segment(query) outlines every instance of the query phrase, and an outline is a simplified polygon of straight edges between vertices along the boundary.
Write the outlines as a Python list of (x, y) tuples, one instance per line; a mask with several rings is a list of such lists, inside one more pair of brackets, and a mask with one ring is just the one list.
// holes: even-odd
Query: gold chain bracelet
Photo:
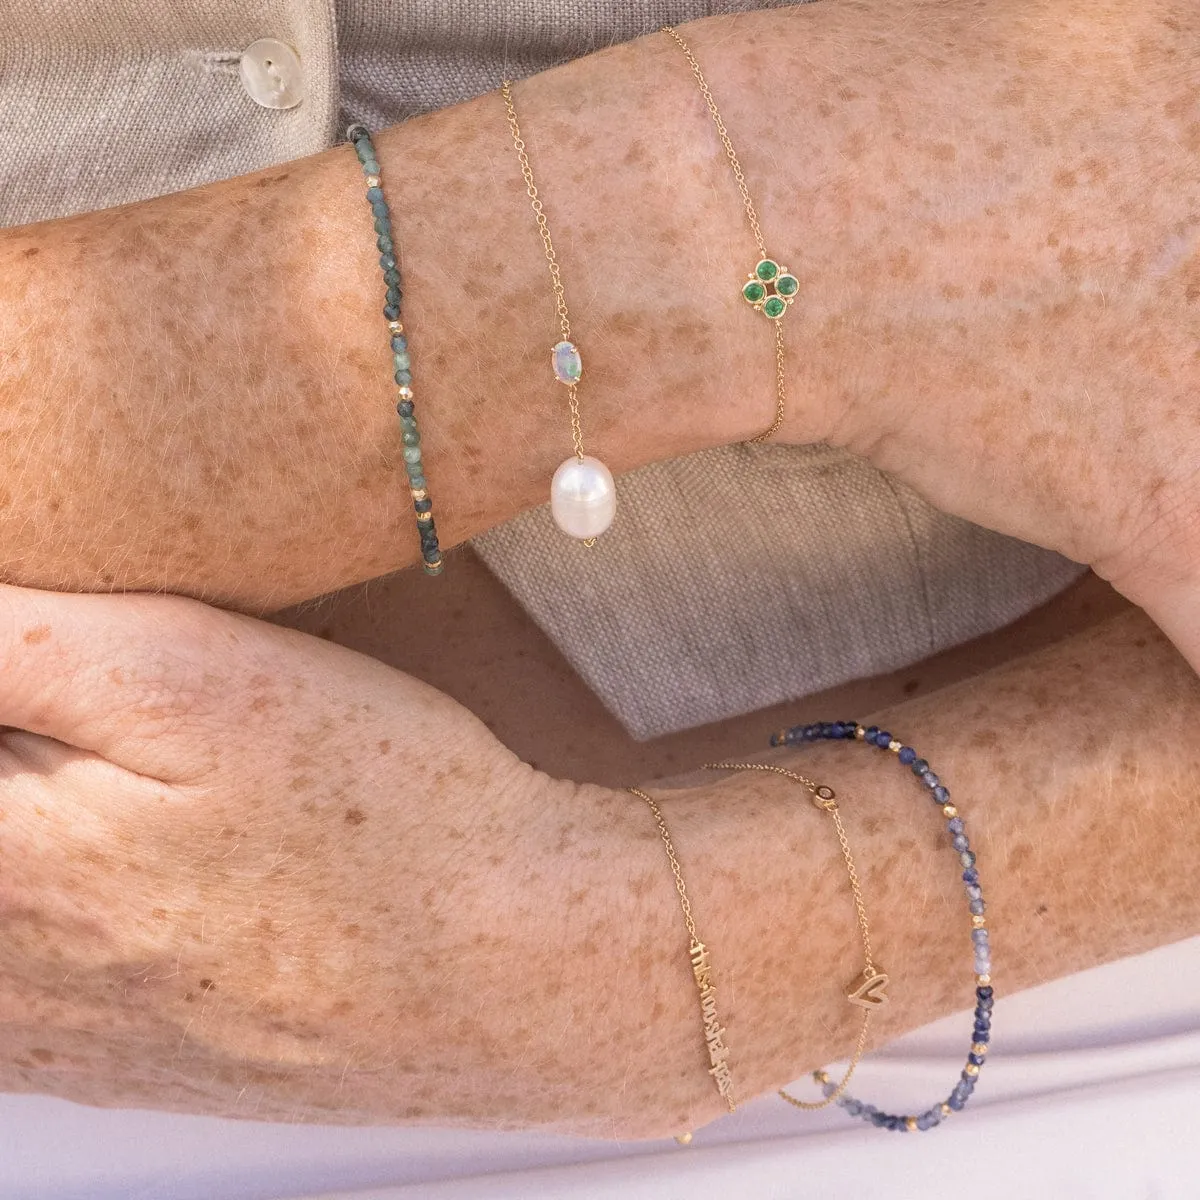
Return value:
[(760, 259), (741, 287), (741, 295), (750, 306), (771, 320), (774, 327), (776, 370), (776, 410), (773, 422), (766, 430), (749, 440), (754, 444), (769, 439), (783, 424), (786, 405), (786, 374), (785, 347), (781, 318), (794, 301), (799, 291), (799, 279), (768, 252), (758, 217), (739, 158), (700, 65), (689, 45), (674, 27), (664, 26), (661, 30), (677, 44), (690, 66), (709, 111), (731, 167)]

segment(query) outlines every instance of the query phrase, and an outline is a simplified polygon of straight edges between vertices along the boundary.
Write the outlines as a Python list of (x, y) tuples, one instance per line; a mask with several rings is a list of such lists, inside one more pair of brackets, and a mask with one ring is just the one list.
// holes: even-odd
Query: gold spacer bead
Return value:
[(978, 986), (988, 986), (991, 982), (990, 974), (985, 973), (976, 976), (976, 981)]
[(398, 320), (392, 319), (387, 322), (389, 331), (393, 334), (400, 334), (404, 332), (403, 324)]
[[(899, 740), (893, 739), (889, 743), (888, 750), (893, 753), (898, 753), (902, 749), (903, 745)], [(915, 1118), (910, 1118), (910, 1120), (915, 1120)]]
[(978, 1076), (980, 1068), (977, 1064), (969, 1063), (965, 1066), (964, 1070), (967, 1075), (973, 1077)]
[(369, 175), (365, 177), (366, 186), (369, 188), (377, 188), (381, 186), (381, 181), (379, 176), (373, 175)]
[(866, 731), (865, 727), (858, 725), (855, 730), (854, 736), (856, 740), (864, 740)]
[(428, 498), (427, 489), (411, 489), (410, 493), (413, 500), (416, 501), (424, 500)]
[(432, 510), (421, 512), (416, 513), (416, 520), (419, 522), (433, 522), (434, 518)]
[(987, 1053), (988, 1047), (986, 1043), (973, 1043), (971, 1049), (976, 1055), (982, 1056)]
[(410, 386), (404, 385), (399, 387), (398, 394), (402, 400), (412, 400), (414, 394)]
[(912, 1116), (908, 1116), (905, 1121), (906, 1130), (910, 1132), (918, 1131), (917, 1117)]
[(683, 1146), (690, 1145), (693, 1135), (690, 1131), (679, 1135), (675, 1135), (674, 1139), (679, 1145)]
[(813, 1079), (819, 1084), (823, 1085), (829, 1082), (829, 1076), (827, 1072), (822, 1069), (813, 1072)]
[(976, 928), (983, 928), (986, 924), (986, 920), (985, 916), (976, 914), (972, 916), (972, 925)]
[(943, 1102), (940, 1106), (940, 1111), (943, 1117), (947, 1117), (951, 1115), (953, 1111), (950, 1107), (948, 1103)]
[(943, 815), (948, 818), (952, 818), (958, 815), (958, 811), (955, 805), (951, 804), (945, 804), (942, 809)]

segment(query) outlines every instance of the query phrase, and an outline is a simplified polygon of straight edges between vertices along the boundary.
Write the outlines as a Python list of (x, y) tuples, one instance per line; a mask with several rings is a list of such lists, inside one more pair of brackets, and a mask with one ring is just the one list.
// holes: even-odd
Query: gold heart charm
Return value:
[(889, 976), (883, 973), (876, 973), (848, 995), (849, 1002), (867, 1009), (880, 1007), (887, 1003), (888, 997), (884, 990), (889, 982)]

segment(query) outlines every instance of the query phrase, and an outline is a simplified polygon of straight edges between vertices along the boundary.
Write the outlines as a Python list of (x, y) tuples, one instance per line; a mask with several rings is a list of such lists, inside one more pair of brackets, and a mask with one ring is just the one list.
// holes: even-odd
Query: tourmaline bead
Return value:
[(384, 203), (384, 196), (381, 188), (377, 187), (368, 187), (366, 191), (366, 196), (373, 206), (379, 203)]
[(379, 258), (379, 262), (382, 269), (387, 270), (396, 270), (396, 260), (393, 254), (389, 253), (382, 253)]
[(916, 753), (913, 748), (905, 746), (899, 752), (898, 757), (900, 762), (905, 765), (909, 765), (913, 764), (916, 758)]
[(415, 464), (421, 461), (421, 452), (418, 446), (407, 446), (403, 452), (406, 462)]
[(552, 360), (555, 377), (561, 382), (568, 385), (578, 383), (582, 376), (582, 363), (579, 351), (572, 342), (563, 340), (556, 344), (552, 350)]
[(400, 333), (391, 337), (390, 341), (391, 349), (396, 353), (407, 351), (408, 345), (406, 337)]
[(432, 500), (427, 499), (414, 501), (414, 508), (417, 513), (429, 513), (432, 509)]
[(414, 469), (410, 469), (409, 474), (409, 483), (412, 490), (427, 490), (427, 482), (422, 470), (419, 466)]
[(381, 253), (385, 253), (389, 254), (393, 252), (394, 248), (394, 243), (391, 237), (387, 235), (381, 234), (377, 239), (377, 246)]
[(388, 320), (398, 319), (400, 311), (398, 304), (387, 303), (383, 309), (383, 314)]
[(412, 401), (404, 400), (397, 404), (397, 411), (401, 418), (411, 418), (414, 413), (414, 406)]
[(406, 350), (394, 351), (393, 358), (395, 369), (403, 369), (407, 370), (411, 366), (410, 357)]
[(405, 446), (418, 446), (420, 443), (420, 434), (415, 428), (405, 429), (402, 433), (402, 441)]
[(426, 563), (435, 563), (440, 557), (440, 550), (435, 546), (422, 550), (422, 557)]
[(782, 315), (786, 308), (785, 301), (777, 296), (771, 296), (764, 303), (762, 309), (763, 313), (770, 318), (776, 318)]
[(911, 764), (911, 769), (913, 773), (919, 777), (929, 770), (929, 763), (925, 759), (917, 758)]
[(401, 386), (409, 386), (412, 382), (412, 375), (410, 370), (398, 370), (394, 372), (394, 378), (396, 383)]

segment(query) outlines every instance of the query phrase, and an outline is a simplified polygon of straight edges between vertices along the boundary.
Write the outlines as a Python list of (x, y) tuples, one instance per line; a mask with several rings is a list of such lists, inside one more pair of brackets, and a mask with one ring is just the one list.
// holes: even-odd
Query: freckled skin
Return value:
[[(695, 993), (676, 893), (657, 832), (643, 803), (618, 790), (538, 777), (451, 700), (373, 660), (320, 640), (166, 597), (46, 597), (65, 610), (51, 638), (28, 647), (14, 628), (28, 678), (54, 691), (54, 707), (30, 695), (22, 721), (59, 739), (11, 733), (0, 738), (0, 784), (7, 862), (0, 889), (6, 948), (0, 958), (0, 1088), (51, 1092), (81, 1100), (273, 1119), (541, 1128), (631, 1138), (676, 1132), (719, 1115), (720, 1103), (702, 1067)], [(1133, 613), (963, 685), (907, 701), (880, 718), (927, 753), (959, 803), (985, 873), (1001, 993), (1192, 933), (1200, 922), (1200, 901), (1190, 879), (1200, 830), (1178, 820), (1178, 798), (1200, 790), (1200, 682), (1143, 615)], [(847, 1052), (857, 1028), (843, 991), (859, 960), (853, 909), (832, 824), (780, 779), (704, 774), (650, 787), (667, 815), (703, 939), (710, 947), (740, 1094), (751, 1097)], [(967, 914), (939, 816), (886, 756), (828, 744), (779, 758), (836, 787), (863, 878), (877, 958), (893, 975), (892, 1004), (876, 1025), (874, 1044), (970, 1002)], [(44, 662), (93, 656), (97, 629), (106, 631), (99, 686), (72, 691), (75, 671), (48, 685)], [(301, 817), (286, 771), (303, 759), (318, 803)], [(267, 719), (252, 698), (273, 692), (299, 698)], [(79, 740), (110, 747), (110, 763), (71, 747), (73, 713)], [(390, 771), (376, 753), (384, 731), (405, 771)], [(217, 742), (222, 754), (197, 768), (197, 742)], [(355, 724), (329, 720), (330, 704), (359, 716)], [(414, 751), (437, 744), (433, 762)], [(123, 663), (122, 684), (105, 668)]]
[[(1199, 98), (1189, 66), (1200, 54), (1200, 15), (1186, 0), (1102, 0), (1066, 14), (1054, 0), (1000, 6), (980, 0), (933, 5), (876, 0), (739, 14), (688, 26), (745, 166), (767, 238), (803, 280), (799, 313), (789, 324), (791, 403), (783, 439), (836, 442), (868, 455), (944, 508), (1094, 563), (1126, 592), (1200, 558), (1200, 473), (1196, 387)], [(0, 232), (0, 473), (10, 501), (0, 508), (4, 577), (35, 586), (178, 590), (251, 611), (279, 608), (416, 562), (417, 542), (401, 470), (378, 300), (379, 276), (359, 174), (347, 148), (127, 208)], [(618, 471), (747, 437), (771, 414), (772, 362), (736, 289), (752, 255), (739, 198), (707, 111), (675, 46), (656, 35), (521, 82), (516, 94), (588, 365), (582, 412), (588, 447)], [(398, 221), (426, 459), (446, 547), (542, 501), (569, 434), (544, 352), (555, 321), (542, 251), (494, 94), (379, 134), (386, 188)], [(1039, 399), (997, 446), (972, 419), (1024, 389)], [(448, 258), (478, 283), (477, 304), (445, 284)], [(790, 69), (787, 85), (762, 104), (764, 66)], [(1129, 407), (1156, 416), (1131, 443), (1120, 426)], [(1048, 426), (1064, 431), (1065, 441), (1034, 454), (1025, 443)], [(1158, 473), (1170, 486), (1150, 498), (1140, 481)], [(1097, 494), (1093, 509), (1073, 502), (1083, 489)]]

